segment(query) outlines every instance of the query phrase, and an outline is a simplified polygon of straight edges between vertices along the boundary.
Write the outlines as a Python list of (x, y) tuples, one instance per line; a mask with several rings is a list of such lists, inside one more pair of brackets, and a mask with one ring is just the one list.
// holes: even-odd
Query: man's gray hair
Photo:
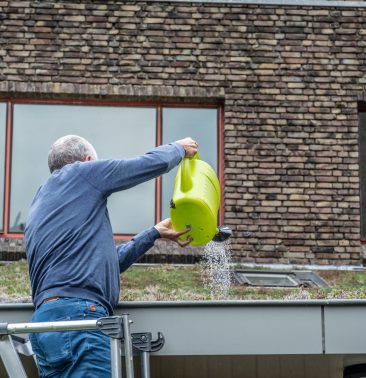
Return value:
[(77, 161), (85, 161), (86, 157), (89, 156), (94, 160), (97, 159), (97, 154), (93, 146), (85, 139), (79, 136), (75, 135), (68, 135), (60, 138), (52, 145), (48, 155), (48, 165), (51, 173), (56, 170), (60, 169), (65, 165), (73, 163)]

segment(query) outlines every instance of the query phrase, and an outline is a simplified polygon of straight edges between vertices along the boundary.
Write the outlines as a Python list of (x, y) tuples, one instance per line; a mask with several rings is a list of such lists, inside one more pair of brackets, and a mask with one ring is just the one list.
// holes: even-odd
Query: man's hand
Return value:
[(197, 153), (198, 149), (198, 143), (191, 138), (189, 137), (182, 139), (175, 142), (181, 144), (185, 150), (185, 156), (189, 158), (191, 158)]
[(168, 239), (173, 241), (177, 243), (182, 247), (186, 246), (193, 240), (191, 236), (188, 237), (187, 240), (183, 241), (179, 239), (180, 236), (190, 231), (190, 227), (184, 230), (178, 232), (173, 229), (172, 223), (170, 218), (167, 218), (154, 226), (160, 234), (161, 238)]

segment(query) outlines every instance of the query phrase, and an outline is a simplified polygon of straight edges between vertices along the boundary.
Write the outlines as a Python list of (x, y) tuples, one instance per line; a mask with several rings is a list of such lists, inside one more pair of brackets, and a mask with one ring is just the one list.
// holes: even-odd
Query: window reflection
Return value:
[(3, 222), (4, 200), (4, 188), (5, 168), (5, 155), (6, 147), (5, 149), (6, 127), (6, 103), (0, 103), (0, 230), (4, 229), (3, 228)]
[[(56, 105), (14, 104), (12, 157), (11, 190), (9, 230), (13, 232), (20, 232), (24, 230), (27, 213), (33, 197), (37, 189), (49, 175), (47, 160), (48, 151), (52, 143), (61, 136), (68, 134), (76, 134), (84, 137), (92, 143), (96, 149), (99, 158), (127, 158), (144, 153), (154, 148), (156, 137), (156, 112), (155, 108)], [(155, 212), (155, 184), (153, 180), (128, 190), (114, 194), (109, 198), (108, 207), (114, 233), (134, 234), (154, 224)]]
[[(163, 108), (162, 122), (163, 126), (162, 131), (163, 139), (163, 143), (168, 143), (189, 136), (196, 140), (199, 145), (199, 154), (200, 158), (208, 163), (214, 168), (217, 174), (218, 168), (218, 109), (188, 108)], [(174, 179), (178, 168), (176, 168), (162, 177), (162, 217), (163, 219), (169, 216), (169, 205), (173, 193), (174, 183)]]

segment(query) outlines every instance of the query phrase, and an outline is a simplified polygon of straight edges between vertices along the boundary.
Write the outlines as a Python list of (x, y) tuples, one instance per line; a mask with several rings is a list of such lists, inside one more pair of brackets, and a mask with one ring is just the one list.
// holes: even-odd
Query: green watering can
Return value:
[(215, 172), (209, 164), (199, 159), (198, 153), (191, 159), (185, 157), (176, 174), (173, 195), (170, 205), (170, 217), (175, 230), (191, 229), (188, 233), (183, 236), (184, 239), (191, 235), (193, 240), (190, 245), (202, 245), (206, 244), (212, 240), (217, 241), (223, 241), (232, 235), (232, 231), (227, 227), (217, 227), (217, 217), (220, 204), (220, 184)]

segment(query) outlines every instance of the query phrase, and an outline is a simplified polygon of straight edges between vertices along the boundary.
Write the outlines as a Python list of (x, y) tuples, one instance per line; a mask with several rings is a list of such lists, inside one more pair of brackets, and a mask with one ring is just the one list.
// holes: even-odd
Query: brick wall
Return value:
[[(151, 1), (44, 1), (0, 1), (0, 94), (5, 97), (51, 97), (141, 99), (221, 102), (225, 107), (224, 144), (225, 190), (225, 223), (234, 229), (235, 236), (231, 244), (235, 261), (334, 264), (361, 264), (358, 158), (358, 126), (357, 103), (365, 99), (366, 75), (365, 59), (366, 9), (287, 7), (224, 4), (174, 3)], [(0, 245), (2, 251), (19, 251), (21, 242), (2, 238)]]

